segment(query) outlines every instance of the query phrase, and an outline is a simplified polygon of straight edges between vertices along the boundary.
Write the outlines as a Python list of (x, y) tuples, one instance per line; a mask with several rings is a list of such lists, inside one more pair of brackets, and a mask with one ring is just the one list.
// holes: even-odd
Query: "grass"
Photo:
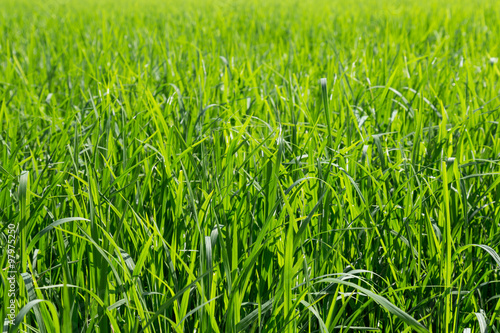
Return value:
[[(0, 126), (1, 320), (9, 314), (9, 254), (15, 253), (17, 288), (15, 325), (6, 326), (5, 332), (285, 332), (498, 332), (500, 328), (500, 204), (500, 99), (499, 69), (500, 11), (497, 1), (406, 1), (366, 0), (354, 5), (338, 1), (211, 1), (50, 1), (46, 2), (2, 0), (0, 6)], [(16, 248), (9, 253), (9, 225), (15, 225)]]

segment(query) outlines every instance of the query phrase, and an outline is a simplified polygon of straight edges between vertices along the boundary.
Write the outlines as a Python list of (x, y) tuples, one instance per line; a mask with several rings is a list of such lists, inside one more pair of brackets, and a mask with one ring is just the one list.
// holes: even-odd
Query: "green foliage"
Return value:
[(393, 332), (498, 332), (500, 328), (500, 185), (500, 83), (500, 8), (496, 1), (366, 0), (353, 5), (348, 1), (207, 0), (163, 1), (3, 1), (0, 5), (0, 166), (1, 321), (8, 314), (8, 224), (15, 224), (18, 292), (15, 323), (7, 331), (46, 332), (356, 332), (360, 331)]

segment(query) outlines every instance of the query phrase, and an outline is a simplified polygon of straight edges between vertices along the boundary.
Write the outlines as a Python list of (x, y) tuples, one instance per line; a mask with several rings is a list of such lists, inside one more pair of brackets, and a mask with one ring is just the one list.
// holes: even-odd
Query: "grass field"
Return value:
[(381, 0), (345, 1), (212, 0), (76, 1), (0, 0), (0, 233), (1, 253), (0, 316), (6, 332), (157, 332), (282, 332), (500, 332), (500, 62), (500, 4), (496, 1)]

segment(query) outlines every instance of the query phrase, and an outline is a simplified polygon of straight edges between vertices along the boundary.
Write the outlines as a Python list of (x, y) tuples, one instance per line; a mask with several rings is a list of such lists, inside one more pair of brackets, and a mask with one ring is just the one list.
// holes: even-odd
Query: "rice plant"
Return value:
[(182, 0), (103, 1), (91, 0), (0, 0), (0, 269), (0, 320), (4, 322), (3, 332), (142, 332), (146, 333), (173, 332), (286, 332), (498, 332), (500, 328), (500, 126), (500, 6), (496, 0), (457, 0), (364, 0), (354, 3), (337, 0)]

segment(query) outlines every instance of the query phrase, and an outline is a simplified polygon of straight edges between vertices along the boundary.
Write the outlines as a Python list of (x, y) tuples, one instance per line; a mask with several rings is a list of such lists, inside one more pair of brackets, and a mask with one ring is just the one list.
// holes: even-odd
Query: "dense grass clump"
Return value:
[[(500, 7), (496, 1), (402, 1), (366, 0), (354, 5), (346, 1), (211, 0), (159, 1), (4, 1), (0, 1), (0, 184), (1, 253), (0, 320), (7, 319), (12, 298), (16, 305), (14, 325), (5, 325), (5, 332), (210, 332), (468, 332), (500, 331), (500, 126), (500, 62)], [(16, 297), (9, 292), (11, 275), (16, 277)], [(8, 260), (15, 257), (15, 274)], [(8, 246), (14, 234), (15, 250)]]

